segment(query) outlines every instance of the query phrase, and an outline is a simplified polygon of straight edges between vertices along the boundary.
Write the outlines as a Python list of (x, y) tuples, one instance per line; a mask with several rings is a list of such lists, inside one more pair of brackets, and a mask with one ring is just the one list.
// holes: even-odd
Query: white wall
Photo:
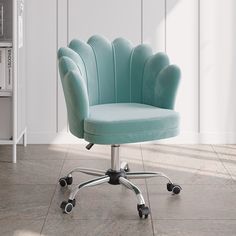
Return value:
[(27, 2), (27, 21), (26, 25), (27, 29), (26, 43), (27, 47), (26, 59), (27, 63), (26, 73), (27, 77), (27, 122), (29, 138), (29, 142), (43, 142), (50, 136), (55, 136), (56, 131), (57, 117), (57, 77), (56, 79), (57, 72), (56, 67), (57, 23), (56, 15), (57, 9), (56, 0), (31, 0)]
[(231, 142), (236, 143), (236, 95), (235, 91), (236, 85), (236, 48), (235, 44), (236, 38), (236, 0), (208, 0), (206, 1), (201, 1), (201, 43), (200, 47), (201, 53), (200, 57), (201, 65), (201, 88), (200, 86), (201, 96), (200, 104), (201, 110), (201, 137), (203, 142), (207, 139), (217, 142)]
[[(205, 143), (236, 143), (236, 102), (234, 88), (236, 84), (235, 77), (234, 61), (236, 52), (233, 47), (233, 43), (236, 36), (234, 26), (235, 18), (233, 10), (236, 6), (235, 0), (117, 0), (40, 0), (29, 0), (27, 4), (27, 104), (28, 111), (27, 116), (29, 143), (47, 143), (52, 142), (61, 143), (78, 141), (68, 134), (66, 109), (56, 62), (56, 52), (59, 47), (64, 46), (73, 38), (79, 38), (86, 41), (92, 34), (103, 34), (111, 40), (120, 36), (130, 39), (135, 45), (142, 42), (151, 44), (155, 51), (166, 51), (172, 62), (180, 66), (182, 71), (182, 80), (177, 99), (176, 109), (181, 113), (182, 120), (180, 136), (169, 141), (173, 142), (194, 143), (200, 142)], [(43, 17), (39, 10), (44, 8)]]
[(181, 116), (181, 126), (183, 143), (189, 139), (195, 139), (199, 130), (198, 121), (199, 114), (198, 113), (198, 0), (168, 0), (166, 11), (167, 16), (166, 21), (166, 51), (173, 63), (178, 65), (181, 69), (182, 75), (181, 83), (176, 102), (176, 110), (180, 112)]

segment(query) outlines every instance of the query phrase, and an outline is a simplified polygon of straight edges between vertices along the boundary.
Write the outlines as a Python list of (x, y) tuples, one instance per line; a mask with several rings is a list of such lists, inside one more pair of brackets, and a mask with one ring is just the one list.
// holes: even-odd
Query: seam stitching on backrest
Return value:
[(96, 67), (97, 74), (98, 86), (98, 104), (102, 103), (101, 102), (100, 89), (100, 80), (99, 76), (98, 69), (97, 57), (95, 51), (93, 47), (93, 45), (87, 44), (90, 45), (91, 48), (94, 54)]
[(141, 101), (144, 102), (143, 96), (144, 82), (144, 73), (146, 65), (150, 58), (149, 56), (145, 61), (144, 64), (142, 73), (142, 77), (141, 80), (142, 78), (141, 87)]
[[(82, 63), (83, 62), (85, 70), (86, 77), (87, 89), (88, 90), (89, 90), (88, 87), (89, 89), (88, 84), (88, 77), (86, 65), (83, 59), (78, 52), (77, 52), (72, 49), (81, 59)], [(81, 77), (82, 75), (82, 74), (81, 70), (78, 65), (77, 65), (81, 73)]]
[(132, 64), (133, 56), (135, 48), (133, 48), (130, 56), (130, 71), (129, 75), (130, 79), (130, 104), (131, 102), (131, 97), (132, 89), (131, 88), (132, 84), (131, 79), (132, 81)]
[(113, 58), (114, 72), (114, 84), (115, 96), (115, 100), (117, 104), (117, 84), (116, 69), (116, 54), (114, 45), (112, 42), (111, 46), (112, 45)]

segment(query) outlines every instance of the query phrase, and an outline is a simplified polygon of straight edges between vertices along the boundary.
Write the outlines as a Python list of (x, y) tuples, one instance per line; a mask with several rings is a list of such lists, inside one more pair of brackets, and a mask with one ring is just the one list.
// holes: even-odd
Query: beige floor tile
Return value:
[[(66, 159), (71, 159), (80, 160), (87, 159), (85, 160), (93, 159), (97, 160), (99, 159), (110, 160), (111, 158), (111, 149), (110, 145), (94, 145), (90, 150), (86, 150), (85, 145), (79, 144), (75, 144), (77, 145), (69, 145), (68, 152)], [(141, 151), (140, 146), (139, 144), (129, 144), (124, 145), (120, 145), (120, 154), (121, 158), (141, 161), (142, 159)]]
[(157, 188), (156, 185), (148, 185), (148, 191), (150, 202), (152, 215), (153, 219), (183, 219), (181, 220), (190, 219), (222, 219), (226, 220), (231, 219), (236, 219), (236, 212), (234, 207), (236, 200), (236, 185), (227, 185), (223, 186), (215, 185), (183, 185), (181, 193), (178, 195), (173, 195), (165, 190), (161, 188)]
[(158, 151), (156, 154), (156, 156), (152, 156), (152, 158), (158, 157), (158, 155), (162, 154), (166, 156), (182, 156), (187, 157), (191, 156), (191, 158), (201, 159), (206, 160), (211, 160), (217, 158), (217, 157), (214, 150), (211, 145), (185, 145), (157, 144), (142, 144), (141, 146), (143, 154), (144, 152), (149, 153), (154, 151), (154, 152)]
[(42, 227), (44, 223), (44, 220), (15, 220), (3, 219), (5, 220), (0, 220), (0, 235), (5, 236), (40, 236), (40, 234)]
[[(75, 219), (81, 219), (85, 220), (100, 219), (108, 220), (109, 219), (118, 220), (125, 219), (138, 220), (139, 218), (137, 210), (137, 200), (135, 194), (131, 191), (120, 185), (116, 186), (108, 185), (102, 185), (84, 189), (76, 196), (76, 205), (73, 210), (70, 214), (63, 214), (61, 208), (60, 210), (60, 205), (63, 200), (67, 200), (71, 189), (62, 189), (58, 186), (57, 190), (54, 196), (54, 198), (50, 207), (49, 215), (49, 219), (62, 219), (66, 220)], [(148, 206), (148, 200), (145, 185), (139, 185), (140, 190), (141, 190), (146, 201)]]
[(5, 162), (11, 162), (12, 160), (12, 146), (10, 145), (0, 145), (0, 163)]
[(235, 236), (236, 234), (236, 221), (234, 220), (154, 220), (153, 225), (154, 223), (154, 226), (155, 236)]
[[(207, 145), (163, 145), (147, 145), (143, 146), (142, 145), (143, 161), (146, 170), (150, 170), (163, 172), (171, 178), (173, 182), (181, 184), (232, 184), (233, 180), (232, 179), (214, 151), (211, 146)], [(166, 179), (162, 180), (156, 178), (148, 180), (148, 183), (156, 184), (159, 183), (166, 183)]]
[(151, 236), (153, 235), (151, 223), (149, 220), (48, 220), (45, 224), (42, 235), (47, 236), (47, 235), (54, 236), (63, 236), (67, 235), (72, 236), (113, 236)]
[[(103, 170), (105, 175), (105, 173), (111, 166), (110, 160), (107, 160), (101, 159), (99, 160), (65, 160), (65, 162), (62, 169), (61, 176), (61, 177), (65, 176), (73, 169), (77, 167), (82, 167), (98, 169)], [(76, 171), (73, 175), (73, 182), (74, 184), (78, 184), (84, 181), (87, 181), (92, 178), (96, 178), (93, 176), (91, 176), (77, 172)], [(141, 161), (132, 160), (128, 160), (131, 171), (143, 171), (143, 165)], [(133, 180), (134, 183), (145, 184), (145, 180), (139, 179), (141, 180)], [(123, 159), (121, 159), (125, 161), (127, 160)]]
[(21, 159), (28, 159), (51, 160), (62, 160), (66, 157), (68, 149), (68, 145), (31, 145), (27, 145), (27, 147), (19, 146), (18, 147), (18, 158)]
[(7, 185), (3, 184), (5, 185), (1, 185), (0, 192), (1, 199), (0, 204), (0, 219), (10, 220), (8, 221), (15, 220), (25, 219), (29, 220), (38, 219), (42, 219), (46, 217), (54, 191), (55, 191), (55, 185)]
[(229, 159), (235, 159), (236, 157), (236, 145), (213, 145), (213, 149), (219, 154), (223, 155), (224, 156), (228, 156)]
[(5, 184), (56, 184), (63, 164), (63, 160), (20, 160), (16, 163), (18, 164), (6, 163), (0, 163), (0, 181), (4, 183)]
[(121, 158), (128, 160), (133, 160), (142, 161), (142, 157), (141, 146), (140, 144), (128, 144), (124, 145), (121, 145), (120, 152)]
[(217, 153), (219, 158), (223, 164), (234, 180), (235, 182), (236, 180), (236, 145), (214, 145), (213, 147), (214, 149)]
[[(20, 160), (32, 160), (64, 160), (66, 156), (67, 152), (67, 149), (68, 145), (34, 145), (30, 144), (25, 147), (22, 145), (17, 145), (17, 159)], [(0, 145), (0, 163), (3, 162), (11, 162), (12, 158), (12, 146), (10, 145)]]
[(86, 145), (82, 144), (72, 144), (74, 145), (69, 145), (68, 150), (68, 154), (66, 158), (67, 160), (71, 159), (80, 160), (86, 159), (84, 160), (92, 159), (90, 160), (97, 159), (110, 159), (110, 146), (106, 145), (95, 145), (89, 150), (85, 149)]
[[(70, 215), (63, 214), (60, 205), (61, 201), (68, 199), (71, 187), (63, 189), (56, 185), (59, 175), (63, 176), (75, 166), (106, 169), (110, 168), (110, 146), (96, 145), (88, 152), (84, 147), (86, 145), (28, 145), (27, 148), (18, 145), (18, 164), (7, 163), (11, 158), (11, 146), (0, 146), (0, 179), (2, 183), (0, 190), (0, 235), (29, 236), (38, 236), (43, 226), (42, 236), (57, 235), (87, 236), (126, 235), (153, 235), (151, 217), (147, 220), (140, 220), (136, 208), (137, 201), (133, 192), (121, 186), (103, 185), (85, 189), (76, 197), (77, 204)], [(236, 212), (234, 208), (236, 200), (236, 183), (232, 178), (236, 179), (236, 145), (164, 145), (142, 144), (142, 151), (139, 145), (121, 145), (121, 158), (129, 162), (131, 171), (143, 170), (143, 158), (146, 170), (163, 171), (175, 182), (181, 184), (183, 189), (180, 195), (174, 196), (166, 190), (166, 179), (148, 179), (148, 198), (146, 188), (145, 181), (139, 180), (133, 181), (142, 191), (147, 205), (151, 207), (155, 235), (165, 236), (230, 236), (236, 235)], [(73, 176), (75, 184), (94, 177), (78, 173)]]

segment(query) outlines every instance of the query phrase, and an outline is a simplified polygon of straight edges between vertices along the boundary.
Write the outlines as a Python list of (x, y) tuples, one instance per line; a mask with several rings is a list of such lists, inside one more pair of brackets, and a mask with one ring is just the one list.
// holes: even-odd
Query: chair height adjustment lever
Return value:
[(93, 146), (95, 144), (91, 143), (88, 143), (90, 144), (86, 145), (86, 149), (90, 150)]

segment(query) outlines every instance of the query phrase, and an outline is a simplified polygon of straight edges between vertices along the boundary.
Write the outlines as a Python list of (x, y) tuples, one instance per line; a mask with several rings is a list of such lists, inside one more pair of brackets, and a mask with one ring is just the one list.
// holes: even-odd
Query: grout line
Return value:
[[(41, 236), (44, 227), (47, 220), (50, 208), (52, 204), (52, 202), (54, 198), (58, 184), (58, 182), (55, 186), (55, 188), (51, 198), (49, 206), (47, 211), (46, 216), (44, 220), (44, 221), (41, 231), (40, 230), (40, 234)], [(68, 150), (67, 148), (66, 154), (64, 159), (59, 173), (58, 178), (59, 179), (61, 175), (63, 167), (64, 167), (65, 161), (68, 154)]]
[(221, 163), (228, 174), (232, 180), (234, 184), (235, 181), (232, 175), (225, 165), (222, 159), (221, 158), (219, 153), (215, 150), (214, 145), (211, 145), (211, 146), (218, 158), (218, 159)]
[[(213, 183), (205, 183), (207, 184), (201, 183), (193, 183), (195, 184), (190, 183), (178, 182), (181, 186), (187, 186), (185, 187), (194, 186), (192, 185), (200, 187), (201, 186), (227, 186), (231, 185), (235, 186), (236, 184), (236, 183), (216, 183), (218, 182), (211, 184)], [(157, 183), (150, 183), (147, 185), (152, 186), (163, 186), (163, 184), (159, 183), (161, 184)]]
[[(48, 215), (52, 202), (53, 199), (57, 188), (57, 183), (54, 190), (54, 191), (51, 198), (47, 212), (45, 217), (44, 222), (41, 229), (40, 234), (41, 236), (44, 227), (47, 220)], [(63, 168), (63, 163), (62, 166)]]
[[(145, 183), (147, 195), (147, 199), (149, 204), (150, 212), (151, 210), (151, 204), (149, 196), (149, 190), (147, 182), (147, 181), (145, 178)], [(153, 222), (152, 211), (150, 214), (151, 224), (152, 228), (153, 236), (155, 236), (154, 226)], [(145, 168), (143, 156), (142, 145), (140, 144), (141, 155), (142, 159), (143, 170), (146, 171)]]
[(184, 218), (176, 219), (170, 218), (172, 219), (166, 218), (155, 218), (154, 221), (236, 221), (236, 218), (229, 219), (221, 218), (213, 219), (215, 218)]

